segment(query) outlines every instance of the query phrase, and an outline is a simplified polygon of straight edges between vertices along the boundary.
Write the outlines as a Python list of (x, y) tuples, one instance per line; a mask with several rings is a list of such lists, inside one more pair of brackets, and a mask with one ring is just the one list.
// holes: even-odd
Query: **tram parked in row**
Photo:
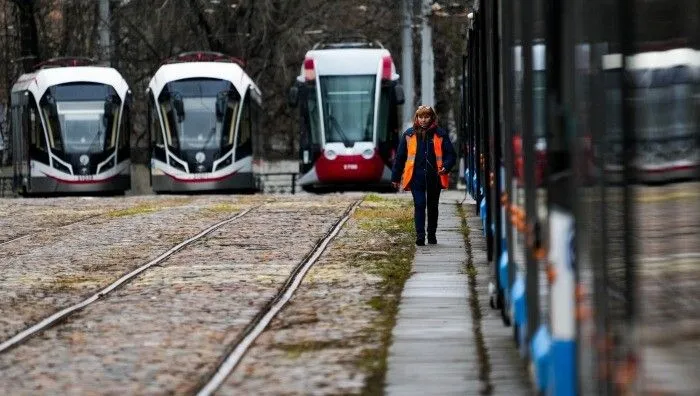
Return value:
[(13, 184), (16, 191), (23, 195), (37, 195), (63, 193), (122, 193), (130, 188), (130, 156), (129, 139), (131, 132), (130, 108), (131, 93), (127, 84), (119, 72), (112, 68), (96, 66), (91, 60), (82, 58), (57, 58), (39, 64), (33, 72), (21, 75), (12, 88), (10, 116), (12, 135)]
[(258, 184), (253, 169), (254, 145), (259, 128), (262, 102), (262, 94), (251, 78), (245, 73), (242, 61), (219, 53), (207, 52), (193, 52), (179, 55), (164, 62), (150, 81), (147, 91), (149, 128), (151, 147), (150, 175), (152, 188), (156, 193), (210, 191), (254, 191)]
[(391, 54), (381, 44), (364, 40), (333, 43), (320, 43), (307, 52), (298, 77), (290, 92), (290, 104), (299, 108), (301, 125), (300, 146), (300, 171), (299, 186), (308, 191), (321, 191), (327, 189), (375, 189), (390, 188), (391, 169), (398, 141), (399, 118), (398, 107), (404, 103), (404, 95)]

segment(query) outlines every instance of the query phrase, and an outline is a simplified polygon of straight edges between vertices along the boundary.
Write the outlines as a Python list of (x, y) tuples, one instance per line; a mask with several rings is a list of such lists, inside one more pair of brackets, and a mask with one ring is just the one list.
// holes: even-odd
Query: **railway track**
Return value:
[[(69, 309), (45, 311), (44, 316), (37, 317), (5, 337), (14, 336), (0, 346), (0, 380), (11, 394), (43, 394), (48, 389), (68, 389), (74, 393), (106, 392), (191, 394), (228, 385), (235, 370), (258, 335), (272, 323), (292, 296), (307, 272), (326, 257), (328, 247), (362, 199), (347, 197), (309, 201), (304, 199), (262, 203), (268, 210), (250, 212), (240, 221), (209, 230), (209, 236), (195, 235), (189, 245), (176, 246), (161, 255), (135, 269), (111, 285), (90, 291), (91, 296), (72, 301)], [(66, 375), (54, 376), (58, 369)]]
[(109, 294), (121, 286), (127, 283), (150, 268), (162, 263), (174, 254), (182, 250), (193, 243), (200, 240), (221, 227), (237, 220), (262, 205), (259, 205), (246, 209), (227, 219), (216, 223), (195, 235), (178, 244), (154, 259), (129, 272), (96, 293), (80, 302), (65, 308), (49, 316), (37, 323), (28, 327), (0, 344), (0, 354), (29, 340), (33, 336), (41, 332), (74, 313), (81, 310)]
[(266, 328), (275, 316), (283, 309), (299, 286), (308, 271), (320, 257), (330, 243), (337, 235), (359, 205), (362, 200), (357, 200), (344, 212), (342, 216), (327, 233), (293, 269), (287, 279), (272, 300), (265, 305), (245, 328), (235, 342), (228, 347), (228, 352), (209, 379), (205, 382), (197, 393), (198, 396), (208, 396), (217, 390), (239, 363), (255, 340)]

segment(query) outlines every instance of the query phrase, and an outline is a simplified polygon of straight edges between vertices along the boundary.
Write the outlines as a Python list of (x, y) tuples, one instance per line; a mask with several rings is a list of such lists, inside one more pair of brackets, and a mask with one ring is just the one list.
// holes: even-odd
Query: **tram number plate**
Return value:
[(78, 181), (83, 182), (89, 182), (94, 180), (93, 175), (78, 175), (77, 177)]
[(344, 164), (343, 168), (345, 169), (343, 170), (358, 170), (359, 168), (360, 167), (356, 164)]

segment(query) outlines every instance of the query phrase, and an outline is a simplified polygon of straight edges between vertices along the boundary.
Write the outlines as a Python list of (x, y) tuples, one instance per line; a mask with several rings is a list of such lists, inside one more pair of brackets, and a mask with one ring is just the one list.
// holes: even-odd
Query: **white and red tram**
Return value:
[(253, 150), (261, 112), (262, 97), (259, 89), (243, 69), (241, 60), (218, 53), (208, 52), (193, 52), (182, 54), (166, 61), (157, 71), (149, 83), (148, 92), (148, 112), (151, 141), (151, 188), (156, 192), (233, 191), (253, 191), (258, 187), (253, 169)]
[(322, 189), (378, 189), (390, 187), (391, 168), (399, 135), (399, 117), (398, 106), (403, 104), (404, 96), (391, 54), (378, 43), (365, 41), (328, 44), (318, 44), (306, 54), (300, 74), (290, 92), (290, 105), (299, 105), (301, 120), (300, 153), (300, 171), (299, 186), (308, 191), (318, 191)]
[(130, 112), (131, 92), (124, 78), (114, 68), (95, 66), (92, 60), (85, 58), (55, 58), (37, 65), (35, 71), (21, 75), (11, 89), (11, 103), (12, 157), (14, 177), (14, 188), (22, 195), (37, 195), (61, 193), (122, 193), (130, 188), (130, 154), (129, 139), (131, 132)]

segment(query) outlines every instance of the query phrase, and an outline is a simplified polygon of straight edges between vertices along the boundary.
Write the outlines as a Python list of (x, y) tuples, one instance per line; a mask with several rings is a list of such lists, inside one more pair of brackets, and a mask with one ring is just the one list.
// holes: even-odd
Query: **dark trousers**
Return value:
[(416, 235), (418, 240), (424, 240), (426, 235), (425, 233), (426, 211), (427, 208), (427, 222), (428, 220), (427, 231), (429, 236), (434, 236), (437, 228), (439, 198), (441, 190), (439, 189), (428, 188), (427, 190), (411, 190), (413, 196), (414, 206), (414, 216)]

